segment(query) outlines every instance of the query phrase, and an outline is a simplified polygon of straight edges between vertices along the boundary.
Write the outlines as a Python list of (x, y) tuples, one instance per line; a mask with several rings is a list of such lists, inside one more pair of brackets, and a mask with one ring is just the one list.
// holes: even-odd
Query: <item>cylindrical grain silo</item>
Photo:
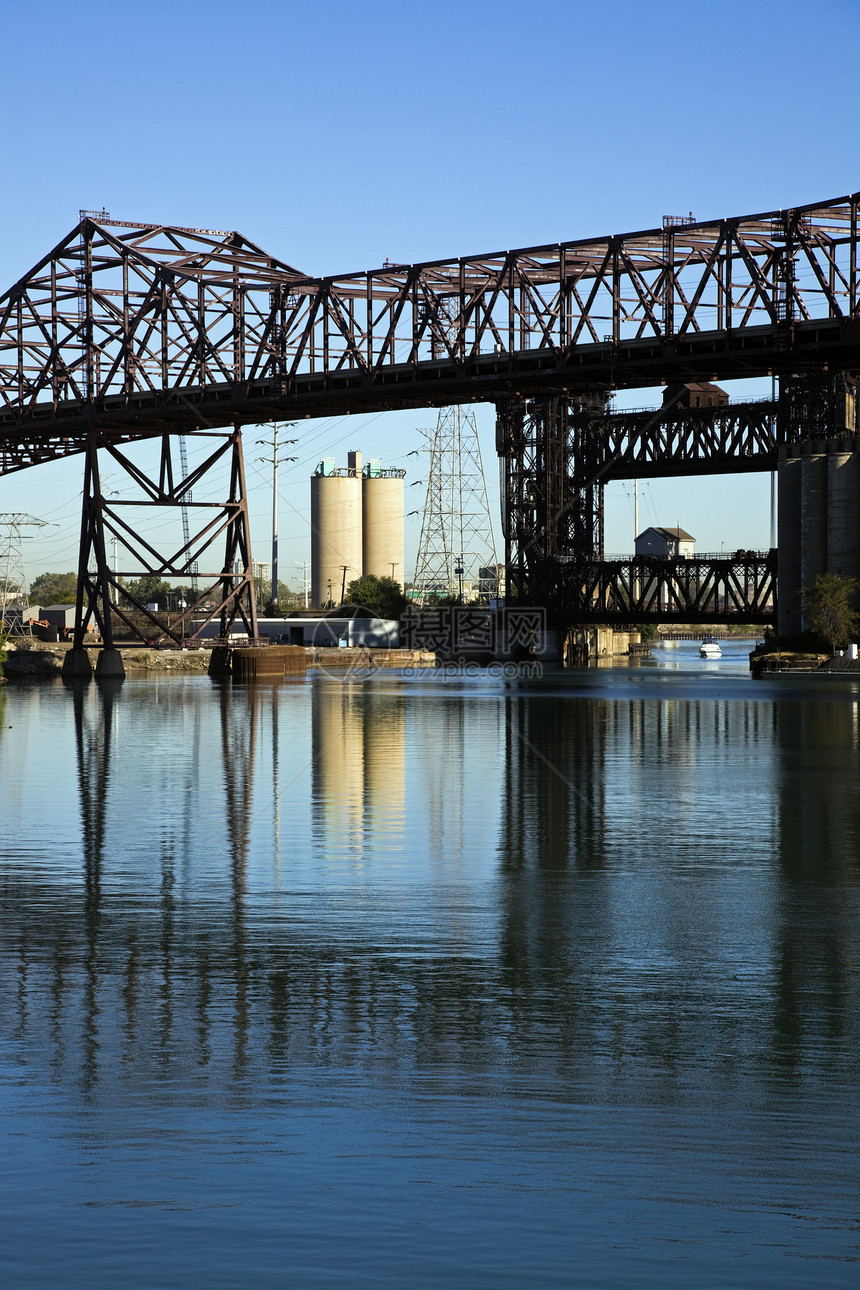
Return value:
[(314, 606), (340, 605), (344, 588), (362, 575), (362, 487), (360, 456), (350, 453), (350, 461), (358, 460), (356, 465), (336, 469), (331, 458), (321, 462), (311, 480), (311, 589)]
[(803, 445), (801, 460), (801, 588), (807, 588), (813, 586), (818, 576), (827, 571), (827, 458), (824, 442), (810, 441)]
[(363, 573), (382, 577), (392, 577), (403, 586), (405, 576), (404, 563), (404, 474), (402, 470), (383, 470), (377, 462), (371, 461), (366, 468), (362, 482), (363, 560)]
[(778, 471), (778, 632), (781, 637), (798, 633), (801, 628), (801, 465), (799, 445), (785, 445), (780, 451)]
[(854, 440), (834, 440), (828, 444), (827, 465), (827, 571), (848, 578), (860, 577), (860, 530), (857, 525), (860, 514), (860, 456), (854, 449)]

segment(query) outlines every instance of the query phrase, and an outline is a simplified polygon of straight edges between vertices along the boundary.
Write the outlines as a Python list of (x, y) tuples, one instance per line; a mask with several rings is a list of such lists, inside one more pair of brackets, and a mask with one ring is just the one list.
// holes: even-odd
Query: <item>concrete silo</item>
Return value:
[(405, 579), (404, 558), (404, 471), (399, 469), (382, 469), (379, 462), (371, 460), (365, 468), (362, 483), (363, 573), (380, 577), (392, 577), (402, 585)]
[(311, 479), (311, 591), (314, 605), (340, 604), (344, 588), (362, 575), (362, 486), (360, 453), (349, 452), (347, 468), (336, 468), (331, 457), (321, 461)]

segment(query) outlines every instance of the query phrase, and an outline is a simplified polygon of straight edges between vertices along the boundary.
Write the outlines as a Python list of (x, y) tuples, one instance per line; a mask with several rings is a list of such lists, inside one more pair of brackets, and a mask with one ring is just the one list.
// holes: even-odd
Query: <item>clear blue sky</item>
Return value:
[[(596, 5), (552, 0), (404, 4), (292, 3), (153, 0), (145, 6), (5, 0), (3, 22), (5, 111), (1, 137), (5, 196), (0, 213), (0, 291), (16, 280), (77, 222), (79, 208), (107, 208), (115, 218), (238, 229), (277, 256), (313, 274), (377, 266), (386, 258), (408, 262), (651, 227), (665, 214), (693, 211), (698, 219), (748, 213), (833, 197), (860, 188), (860, 0), (731, 0), (711, 6), (657, 0)], [(750, 475), (729, 480), (655, 481), (640, 506), (640, 522), (682, 523), (705, 550), (769, 544), (769, 478)], [(309, 474), (317, 457), (356, 448), (421, 475), (408, 453), (426, 412), (305, 424), (297, 465), (282, 475), (282, 574), (309, 555)], [(0, 511), (26, 510), (58, 525), (27, 545), (27, 575), (75, 567), (82, 461), (74, 459), (0, 479)], [(255, 555), (266, 560), (272, 493), (266, 467), (253, 465), (254, 430), (246, 432)], [(607, 489), (607, 549), (629, 550), (633, 541), (630, 491), (618, 484)], [(490, 408), (482, 408), (480, 421), (488, 483), (497, 481)], [(408, 539), (413, 558), (417, 534), (413, 518)], [(423, 490), (408, 490), (410, 509)]]

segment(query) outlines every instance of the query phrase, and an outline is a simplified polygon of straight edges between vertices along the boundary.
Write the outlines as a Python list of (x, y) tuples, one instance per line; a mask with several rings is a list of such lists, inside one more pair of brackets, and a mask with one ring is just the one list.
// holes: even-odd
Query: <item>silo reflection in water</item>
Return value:
[(356, 866), (362, 863), (365, 846), (374, 833), (373, 845), (383, 845), (393, 864), (402, 850), (405, 812), (405, 711), (403, 695), (368, 691), (360, 681), (321, 678), (313, 690), (313, 804), (315, 836), (326, 854), (345, 853)]

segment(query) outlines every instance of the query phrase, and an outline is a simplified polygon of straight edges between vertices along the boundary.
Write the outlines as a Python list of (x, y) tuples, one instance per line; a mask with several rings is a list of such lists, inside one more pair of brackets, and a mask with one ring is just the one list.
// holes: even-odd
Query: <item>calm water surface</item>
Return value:
[(528, 683), (385, 674), (243, 688), (202, 678), (132, 679), (117, 687), (15, 682), (0, 689), (0, 1152), (0, 1276), (8, 1287), (765, 1287), (855, 1286), (860, 1278), (860, 918), (860, 685), (748, 679), (745, 642), (702, 664), (693, 643), (658, 650), (651, 665), (548, 676)]

